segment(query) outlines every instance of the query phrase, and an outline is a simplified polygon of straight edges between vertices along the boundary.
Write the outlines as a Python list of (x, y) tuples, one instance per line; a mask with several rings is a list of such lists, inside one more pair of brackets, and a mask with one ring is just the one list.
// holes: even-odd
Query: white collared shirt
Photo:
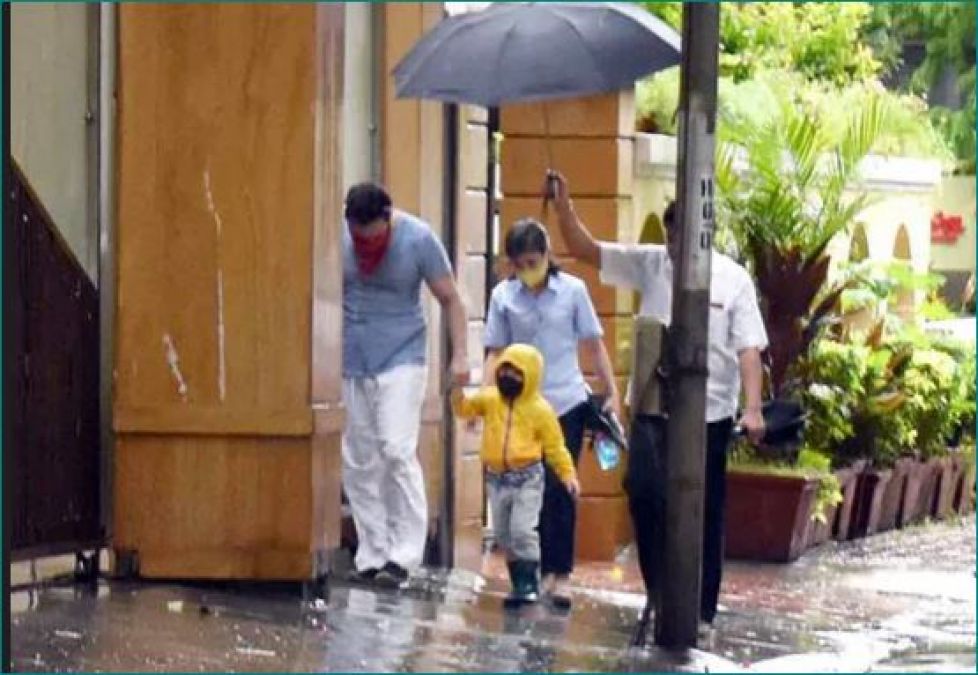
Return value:
[[(753, 282), (746, 269), (727, 256), (714, 251), (712, 255), (709, 326), (709, 342), (706, 422), (713, 422), (734, 417), (737, 411), (740, 391), (740, 373), (738, 353), (749, 348), (765, 349), (768, 341)], [(663, 245), (632, 245), (601, 242), (600, 276), (602, 283), (638, 291), (641, 295), (640, 315), (650, 317), (668, 326), (671, 320), (673, 283), (672, 278), (672, 263)]]

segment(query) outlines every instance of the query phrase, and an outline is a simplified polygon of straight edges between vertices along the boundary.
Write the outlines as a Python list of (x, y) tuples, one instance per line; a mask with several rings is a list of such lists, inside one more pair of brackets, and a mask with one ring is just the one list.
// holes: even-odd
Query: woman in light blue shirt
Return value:
[[(513, 343), (532, 344), (544, 355), (543, 394), (559, 416), (566, 444), (576, 464), (581, 450), (587, 417), (589, 392), (578, 358), (579, 347), (589, 352), (598, 370), (598, 377), (612, 407), (619, 414), (619, 398), (609, 357), (602, 340), (603, 332), (584, 281), (561, 271), (551, 258), (549, 238), (543, 225), (533, 219), (523, 219), (514, 224), (505, 239), (505, 252), (516, 274), (495, 286), (491, 297), (486, 328), (487, 363), (484, 370), (487, 384), (492, 382), (495, 360), (504, 348)], [(573, 568), (576, 508), (573, 500), (559, 480), (548, 470), (539, 526), (543, 588), (557, 607), (570, 607), (566, 585)]]

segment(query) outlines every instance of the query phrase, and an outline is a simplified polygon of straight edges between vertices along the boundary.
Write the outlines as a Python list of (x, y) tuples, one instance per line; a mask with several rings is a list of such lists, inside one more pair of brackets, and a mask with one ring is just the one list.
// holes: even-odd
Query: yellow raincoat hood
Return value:
[(539, 391), (545, 362), (541, 354), (533, 345), (516, 344), (504, 349), (497, 362), (497, 368), (506, 363), (522, 372), (524, 379), (524, 389), (511, 405), (500, 394), (495, 386), (485, 387), (473, 396), (466, 397), (458, 389), (453, 396), (452, 403), (455, 414), (462, 419), (484, 418), (481, 459), (488, 470), (497, 473), (525, 468), (544, 460), (563, 481), (576, 476), (573, 461), (566, 447), (557, 415)]
[(496, 373), (501, 365), (509, 365), (517, 369), (523, 374), (524, 382), (523, 390), (517, 398), (517, 402), (527, 400), (540, 395), (540, 387), (544, 362), (542, 355), (535, 347), (523, 344), (515, 344), (506, 348), (500, 356), (496, 364)]

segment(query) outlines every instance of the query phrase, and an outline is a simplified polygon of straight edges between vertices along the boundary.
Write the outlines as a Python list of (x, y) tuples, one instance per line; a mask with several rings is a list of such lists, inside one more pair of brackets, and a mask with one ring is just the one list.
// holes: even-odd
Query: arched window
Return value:
[[(870, 331), (876, 323), (880, 307), (876, 300), (866, 305), (852, 309), (842, 317), (844, 325), (849, 329), (864, 332)], [(850, 242), (848, 261), (852, 264), (859, 263), (869, 258), (869, 249), (868, 240), (864, 223), (858, 222), (854, 226)]]
[(645, 219), (643, 223), (639, 239), (639, 243), (644, 244), (666, 244), (666, 233), (662, 222), (658, 214), (651, 212)]
[(869, 256), (869, 246), (864, 223), (856, 223), (853, 232), (850, 243), (849, 261), (854, 263), (866, 260)]
[[(905, 264), (909, 268), (912, 264), (911, 246), (909, 234), (907, 227), (901, 223), (898, 229), (894, 243), (893, 256), (895, 262)], [(897, 292), (893, 312), (905, 321), (911, 320), (914, 315), (914, 291), (910, 288), (903, 288)]]

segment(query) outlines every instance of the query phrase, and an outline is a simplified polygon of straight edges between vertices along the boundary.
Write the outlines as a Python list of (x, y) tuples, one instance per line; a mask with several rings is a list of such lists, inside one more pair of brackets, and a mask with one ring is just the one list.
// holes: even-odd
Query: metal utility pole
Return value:
[(685, 2), (683, 8), (681, 77), (680, 84), (677, 185), (677, 216), (681, 229), (680, 254), (674, 265), (674, 293), (667, 360), (669, 377), (669, 409), (666, 468), (667, 480), (663, 561), (656, 597), (655, 642), (665, 648), (696, 647), (700, 609), (703, 525), (705, 493), (705, 409), (708, 343), (708, 323), (712, 244), (714, 231), (713, 188), (720, 7), (718, 3)]

